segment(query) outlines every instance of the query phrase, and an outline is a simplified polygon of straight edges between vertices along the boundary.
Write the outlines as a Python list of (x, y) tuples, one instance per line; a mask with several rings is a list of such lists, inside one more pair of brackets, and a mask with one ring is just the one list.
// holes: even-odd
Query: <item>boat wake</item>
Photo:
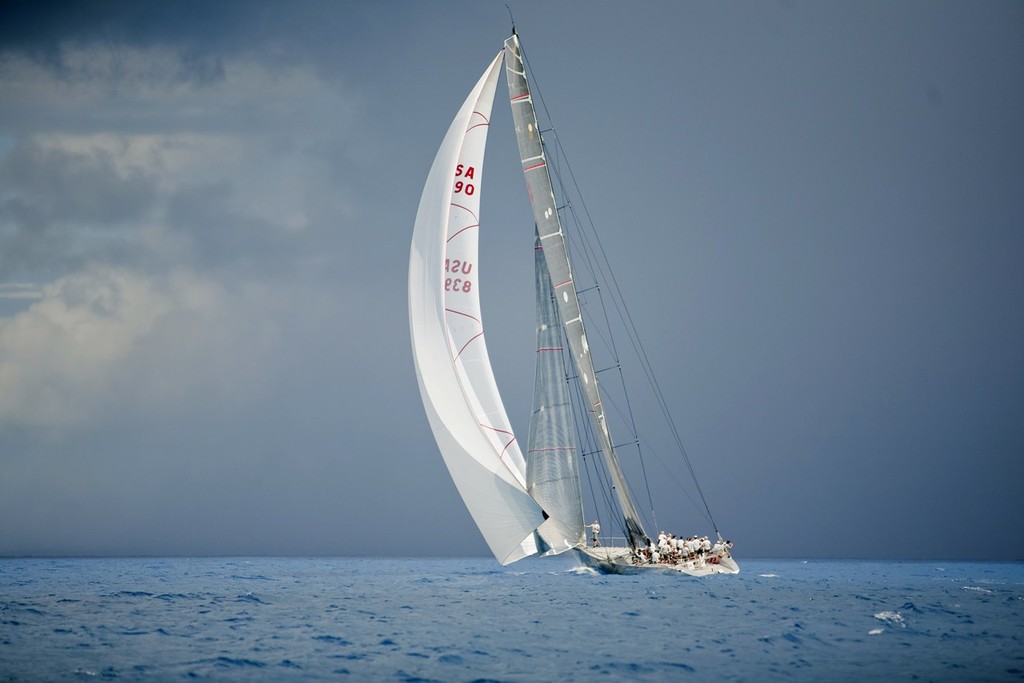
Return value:
[(578, 566), (567, 569), (564, 573), (580, 575), (597, 576), (602, 574), (601, 572), (593, 568), (585, 566)]

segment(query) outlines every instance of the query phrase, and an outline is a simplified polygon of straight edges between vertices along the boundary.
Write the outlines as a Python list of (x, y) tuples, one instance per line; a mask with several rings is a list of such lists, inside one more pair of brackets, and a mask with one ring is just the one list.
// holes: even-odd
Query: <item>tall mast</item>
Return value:
[(613, 447), (595, 371), (586, 336), (579, 300), (568, 257), (568, 251), (555, 199), (545, 151), (527, 78), (518, 36), (514, 33), (505, 42), (505, 57), (506, 73), (521, 160), (536, 224), (566, 337), (588, 406), (588, 410), (623, 515), (627, 536), (632, 547), (644, 546), (649, 542), (630, 494)]

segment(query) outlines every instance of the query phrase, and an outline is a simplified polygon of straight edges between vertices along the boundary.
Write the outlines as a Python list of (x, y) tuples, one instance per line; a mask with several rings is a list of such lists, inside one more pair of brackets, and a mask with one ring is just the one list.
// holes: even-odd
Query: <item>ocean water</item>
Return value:
[(490, 559), (421, 559), (176, 558), (170, 559), (0, 559), (0, 681), (103, 679), (144, 680), (200, 679), (250, 681), (335, 680), (437, 681), (916, 680), (1024, 680), (1024, 563), (1002, 563), (741, 560), (742, 574), (698, 579), (670, 576), (601, 576), (557, 560), (533, 560), (503, 568)]

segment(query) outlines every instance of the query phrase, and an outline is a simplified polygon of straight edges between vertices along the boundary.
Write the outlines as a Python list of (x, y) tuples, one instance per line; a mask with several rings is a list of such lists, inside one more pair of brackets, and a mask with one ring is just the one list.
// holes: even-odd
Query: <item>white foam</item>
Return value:
[(885, 611), (874, 614), (874, 618), (893, 625), (897, 625), (904, 629), (906, 625), (903, 617), (899, 612), (893, 611)]
[(598, 575), (601, 573), (596, 570), (592, 568), (583, 566), (576, 566), (565, 571), (568, 573), (582, 575)]

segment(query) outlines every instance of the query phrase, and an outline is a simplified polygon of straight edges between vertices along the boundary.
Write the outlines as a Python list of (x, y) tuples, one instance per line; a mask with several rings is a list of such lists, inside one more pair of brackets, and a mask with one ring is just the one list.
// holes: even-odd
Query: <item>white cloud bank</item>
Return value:
[(183, 269), (163, 276), (150, 276), (118, 267), (95, 267), (60, 278), (42, 288), (40, 300), (18, 315), (0, 319), (0, 423), (57, 429), (74, 426), (97, 418), (157, 411), (195, 401), (229, 401), (235, 405), (260, 394), (265, 383), (264, 368), (281, 335), (273, 318), (259, 314), (267, 294), (252, 287), (235, 293), (213, 280)]
[(169, 46), (138, 47), (101, 43), (65, 43), (50, 57), (0, 48), (0, 119), (8, 128), (0, 143), (0, 274), (0, 298), (28, 307), (0, 319), (0, 428), (67, 429), (97, 421), (121, 421), (182, 410), (236, 410), (264, 396), (270, 378), (288, 372), (284, 320), (299, 318), (318, 300), (313, 274), (337, 232), (334, 221), (346, 191), (330, 180), (320, 148), (345, 129), (353, 101), (307, 63), (278, 63), (264, 54), (197, 55)]

